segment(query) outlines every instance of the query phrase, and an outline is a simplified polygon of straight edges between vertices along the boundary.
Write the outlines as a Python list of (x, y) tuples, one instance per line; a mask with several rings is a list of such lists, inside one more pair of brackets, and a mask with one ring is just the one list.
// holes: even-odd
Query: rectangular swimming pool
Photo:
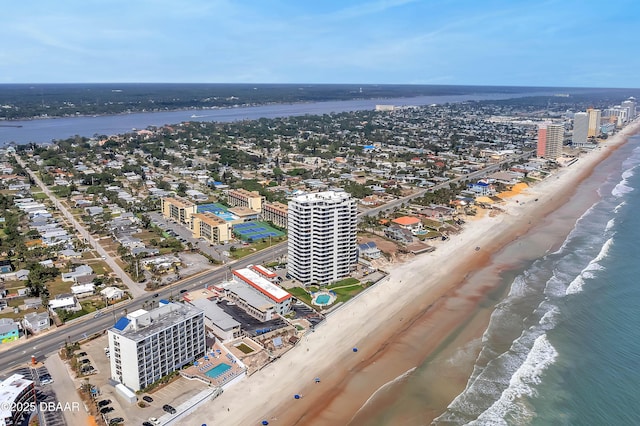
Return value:
[(213, 368), (205, 373), (208, 377), (215, 378), (223, 374), (227, 371), (232, 368), (231, 366), (225, 363), (222, 363)]

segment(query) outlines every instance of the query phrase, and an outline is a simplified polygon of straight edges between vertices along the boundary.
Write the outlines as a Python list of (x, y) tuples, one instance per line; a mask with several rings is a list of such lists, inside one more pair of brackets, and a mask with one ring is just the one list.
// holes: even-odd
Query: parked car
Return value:
[(87, 356), (87, 353), (85, 352), (81, 352), (75, 355), (78, 357), (83, 357)]
[(109, 406), (103, 407), (105, 408), (100, 409), (100, 413), (104, 414), (108, 413), (115, 410), (114, 409), (114, 408)]
[(149, 403), (153, 402), (153, 398), (147, 395), (146, 395), (142, 397), (143, 400)]
[(166, 404), (164, 405), (163, 406), (163, 410), (171, 414), (175, 414), (176, 412), (175, 408), (170, 405)]
[(153, 417), (151, 417), (147, 420), (151, 423), (155, 425), (159, 425), (160, 423), (160, 422), (157, 418)]
[(124, 418), (120, 417), (116, 417), (109, 420), (109, 424), (111, 425), (115, 424), (122, 423), (124, 422)]
[(98, 402), (98, 407), (103, 407), (108, 405), (112, 402), (111, 401), (110, 399), (105, 399), (107, 400), (102, 400)]
[(154, 426), (153, 424), (148, 421), (144, 421), (142, 424), (142, 426)]
[(50, 384), (54, 382), (54, 380), (49, 376), (41, 376), (39, 379), (41, 384), (44, 385)]

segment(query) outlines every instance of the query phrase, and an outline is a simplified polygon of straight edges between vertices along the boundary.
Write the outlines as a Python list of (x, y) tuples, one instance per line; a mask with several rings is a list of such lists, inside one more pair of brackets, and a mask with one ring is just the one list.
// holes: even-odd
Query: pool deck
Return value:
[[(196, 360), (198, 365), (192, 365), (181, 372), (187, 377), (197, 379), (214, 386), (223, 386), (246, 372), (245, 366), (234, 356), (222, 346), (217, 343), (207, 351), (207, 360), (203, 357)], [(222, 364), (227, 364), (232, 367), (215, 378), (207, 376), (205, 373)], [(215, 354), (213, 357), (211, 353)]]

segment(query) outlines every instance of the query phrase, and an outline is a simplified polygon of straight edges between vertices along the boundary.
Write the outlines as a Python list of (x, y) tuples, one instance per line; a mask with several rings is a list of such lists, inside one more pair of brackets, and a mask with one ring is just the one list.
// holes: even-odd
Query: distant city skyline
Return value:
[(331, 0), (321, 2), (197, 0), (79, 1), (52, 2), (38, 0), (6, 3), (0, 16), (0, 83), (317, 83), (486, 85), (639, 88), (636, 69), (640, 66), (632, 36), (640, 21), (640, 5), (631, 0), (623, 0), (610, 4), (573, 0), (523, 1), (379, 0), (342, 2)]

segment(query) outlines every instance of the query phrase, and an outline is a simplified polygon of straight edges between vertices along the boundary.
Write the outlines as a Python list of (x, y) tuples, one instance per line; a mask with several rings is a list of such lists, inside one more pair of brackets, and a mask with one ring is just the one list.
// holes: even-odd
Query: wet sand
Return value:
[[(315, 332), (307, 335), (299, 345), (276, 362), (225, 392), (222, 396), (187, 418), (192, 423), (211, 421), (231, 425), (251, 425), (267, 419), (271, 425), (346, 425), (378, 389), (428, 360), (440, 360), (459, 355), (453, 348), (465, 347), (467, 359), (473, 360), (473, 341), (481, 336), (501, 285), (500, 272), (508, 270), (519, 260), (517, 255), (500, 257), (507, 245), (525, 238), (540, 239), (533, 249), (544, 252), (547, 244), (541, 233), (527, 233), (569, 200), (583, 180), (591, 174), (595, 166), (640, 126), (636, 122), (598, 149), (581, 158), (576, 164), (562, 169), (541, 183), (508, 201), (506, 212), (494, 217), (487, 216), (466, 225), (464, 232), (453, 237), (434, 252), (421, 255), (409, 263), (395, 267), (388, 278), (334, 312)], [(465, 369), (442, 369), (432, 374), (439, 384), (425, 396), (431, 415), (403, 419), (408, 424), (425, 424), (440, 413), (466, 383)], [(352, 424), (366, 424), (377, 412), (364, 409)], [(395, 404), (392, 394), (380, 400), (381, 406)], [(293, 394), (302, 394), (303, 398), (294, 401)], [(524, 258), (537, 253), (520, 252)], [(314, 383), (314, 377), (321, 377), (321, 383)]]

